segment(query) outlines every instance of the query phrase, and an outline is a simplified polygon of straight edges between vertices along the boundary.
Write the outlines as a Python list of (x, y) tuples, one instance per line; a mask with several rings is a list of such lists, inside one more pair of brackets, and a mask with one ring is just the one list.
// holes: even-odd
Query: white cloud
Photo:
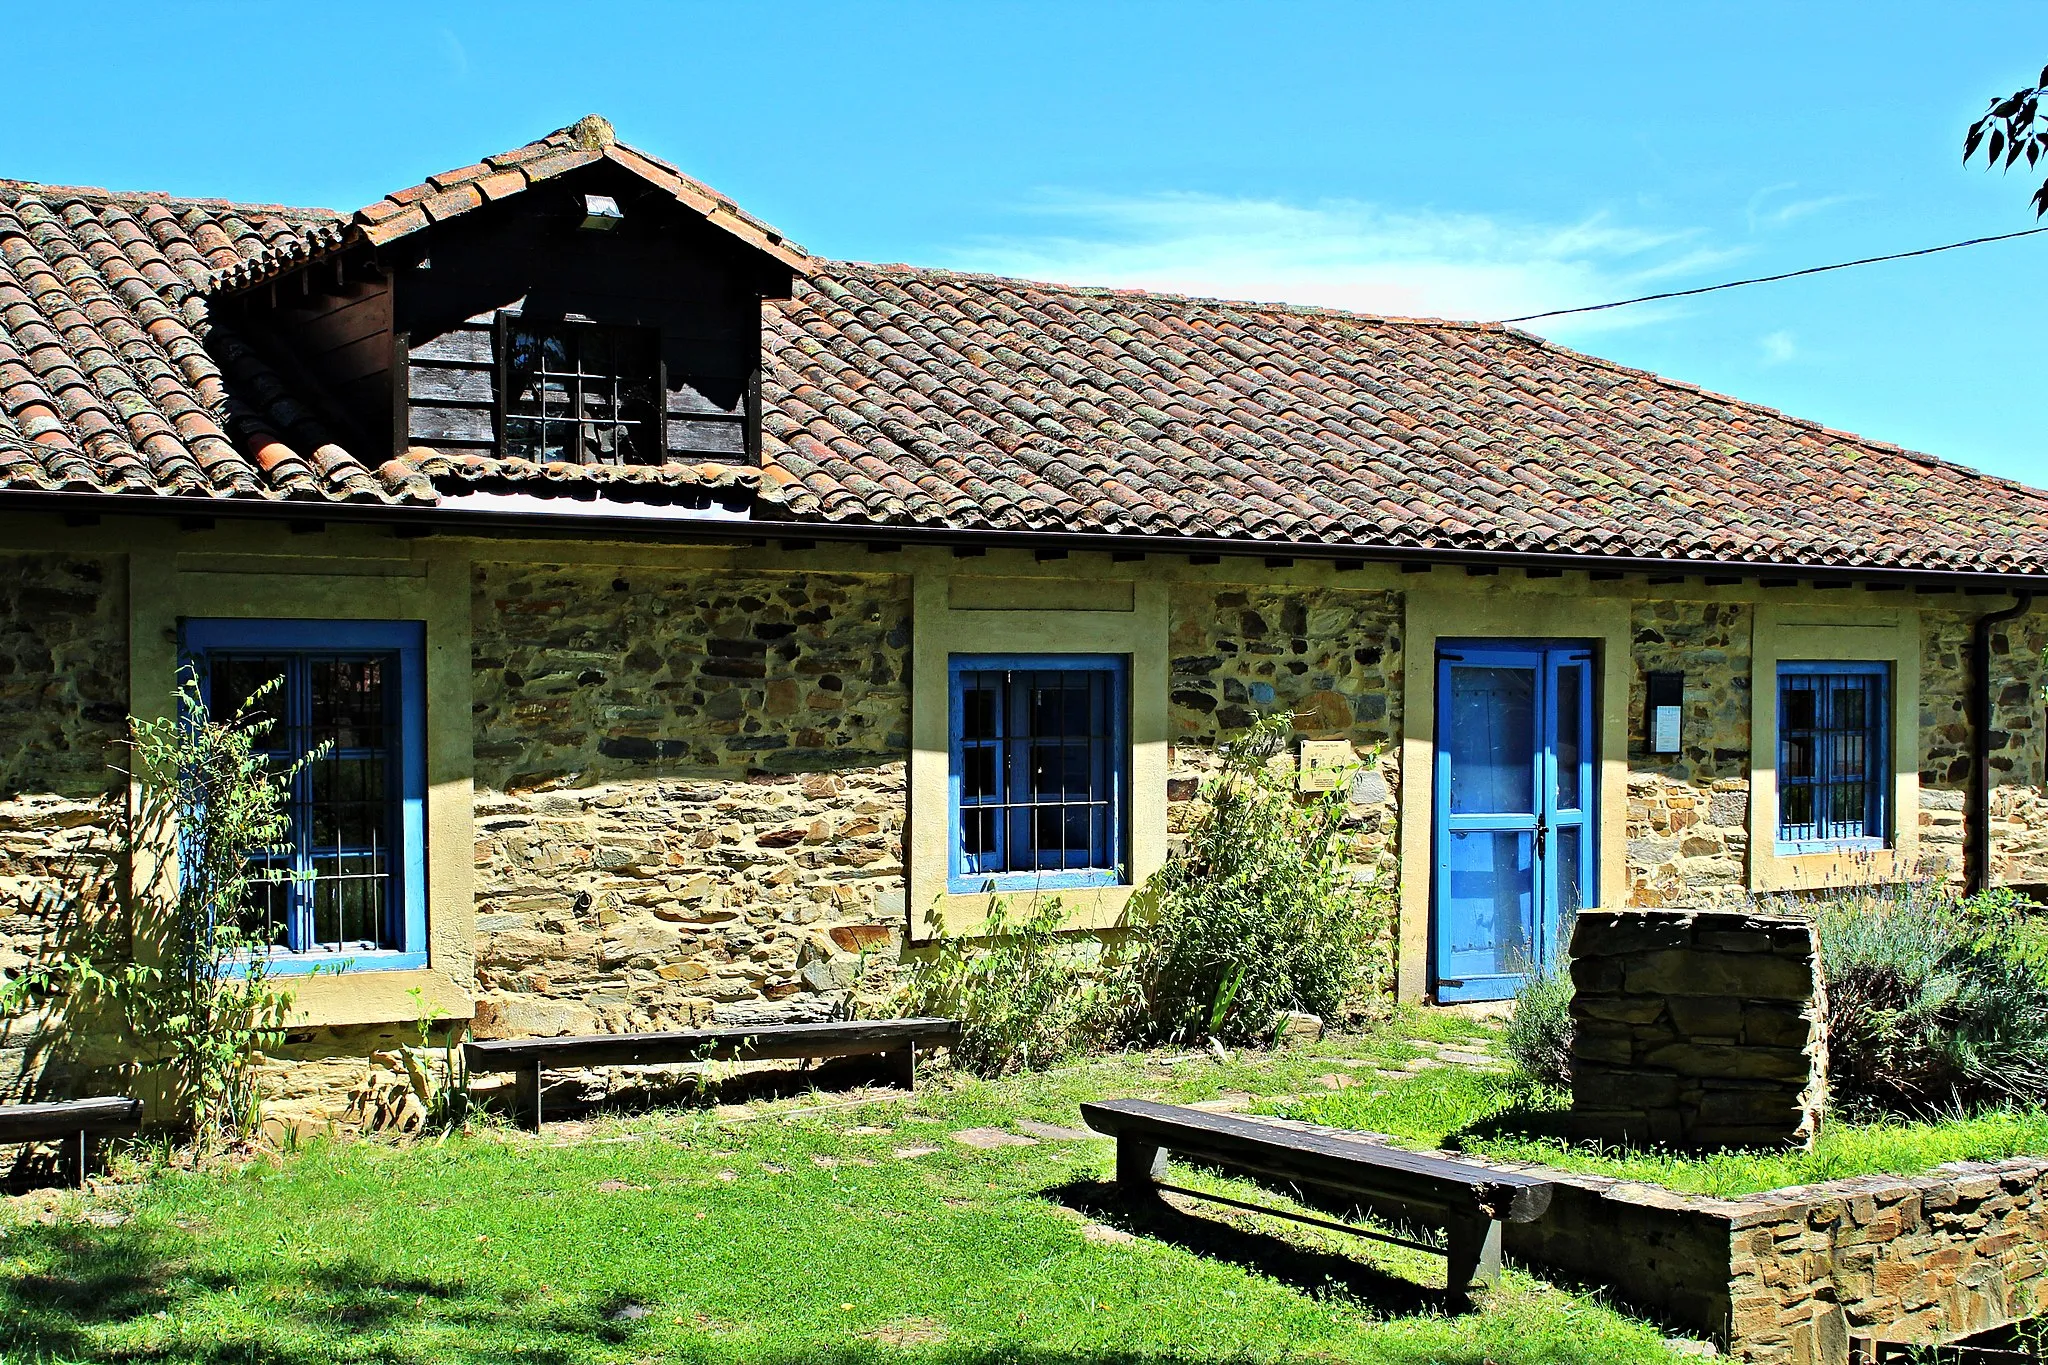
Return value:
[(1781, 364), (1796, 358), (1798, 350), (1793, 334), (1786, 330), (1778, 330), (1761, 337), (1759, 343), (1766, 364)]
[[(975, 240), (948, 254), (954, 267), (1070, 283), (1124, 286), (1222, 297), (1326, 305), (1389, 315), (1497, 319), (1656, 292), (1665, 281), (1689, 278), (1740, 253), (1705, 246), (1697, 232), (1632, 227), (1599, 213), (1571, 223), (1528, 222), (1471, 213), (1394, 211), (1360, 201), (1330, 200), (1309, 205), (1185, 192), (1127, 196), (1046, 193), (1024, 208), (1048, 230)], [(1532, 324), (1543, 331), (1583, 333), (1638, 325), (1671, 315), (1668, 306), (1641, 306)]]
[(451, 74), (458, 82), (467, 79), (469, 72), (469, 61), (465, 47), (453, 29), (443, 28), (438, 31)]
[(1835, 194), (1791, 199), (1781, 203), (1771, 202), (1781, 193), (1797, 189), (1797, 182), (1786, 182), (1761, 188), (1749, 200), (1746, 213), (1749, 230), (1753, 233), (1760, 228), (1782, 227), (1797, 220), (1841, 204), (1853, 202), (1870, 197), (1866, 195)]

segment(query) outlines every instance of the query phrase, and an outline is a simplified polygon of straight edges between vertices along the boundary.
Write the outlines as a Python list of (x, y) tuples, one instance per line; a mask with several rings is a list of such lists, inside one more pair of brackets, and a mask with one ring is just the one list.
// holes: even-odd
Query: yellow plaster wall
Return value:
[[(424, 621), (427, 767), (426, 847), (429, 966), (424, 970), (317, 975), (291, 980), (292, 1024), (307, 1026), (372, 1024), (413, 1020), (421, 1011), (411, 989), (452, 1018), (470, 1017), (475, 938), (471, 880), (473, 832), (471, 781), (468, 556), (461, 547), (434, 540), (398, 540), (372, 531), (338, 528), (315, 535), (294, 535), (281, 526), (230, 521), (208, 531), (181, 531), (166, 523), (137, 520), (128, 530), (132, 714), (143, 718), (168, 713), (177, 665), (178, 622), (186, 618), (283, 618)], [(137, 865), (137, 878), (170, 874), (166, 866)]]
[[(754, 544), (663, 546), (564, 540), (398, 539), (381, 530), (334, 527), (318, 535), (290, 535), (283, 527), (227, 521), (200, 531), (149, 517), (111, 517), (98, 528), (65, 528), (52, 517), (0, 516), (0, 547), (128, 556), (131, 705), (143, 715), (167, 705), (179, 615), (342, 617), (425, 620), (428, 641), (430, 958), (426, 973), (371, 973), (306, 982), (300, 1004), (305, 1025), (363, 1025), (413, 1017), (412, 986), (454, 1016), (466, 1015), (474, 981), (469, 585), (472, 561), (608, 564), (755, 573), (824, 572), (907, 575), (913, 583), (913, 662), (906, 927), (921, 932), (933, 907), (951, 932), (971, 929), (986, 912), (985, 898), (945, 894), (945, 657), (952, 652), (1110, 652), (1132, 657), (1132, 880), (1139, 883), (1164, 858), (1170, 761), (1171, 595), (1248, 585), (1267, 593), (1353, 589), (1401, 602), (1402, 639), (1383, 642), (1402, 663), (1388, 671), (1388, 772), (1399, 800), (1399, 991), (1412, 1000), (1425, 992), (1429, 943), (1435, 651), (1441, 637), (1588, 639), (1600, 650), (1602, 902), (1618, 906), (1627, 896), (1626, 816), (1632, 658), (1629, 605), (1661, 597), (1755, 606), (1750, 677), (1754, 731), (1751, 885), (1760, 891), (1875, 875), (1868, 858), (1853, 868), (1772, 856), (1767, 826), (1775, 810), (1775, 665), (1778, 658), (1884, 658), (1895, 664), (1897, 847), (1876, 875), (1905, 874), (1911, 863), (1916, 804), (1920, 610), (1964, 612), (1978, 605), (1957, 595), (1903, 603), (1896, 594), (1684, 582), (1653, 585), (1639, 575), (1597, 582), (1584, 573), (1533, 579), (1511, 570), (1480, 577), (1449, 567), (1409, 574), (1396, 565), (1268, 564), (1250, 557), (1203, 566), (1176, 554), (1122, 562), (1092, 551), (1045, 563), (1020, 550), (962, 559), (940, 548), (878, 554), (858, 546)], [(1127, 909), (1131, 888), (1062, 895), (1080, 925), (1108, 926)]]
[[(1752, 726), (1749, 883), (1758, 892), (1790, 891), (1898, 880), (1915, 875), (1919, 830), (1919, 810), (1921, 630), (1919, 612), (1911, 606), (1874, 606), (1826, 601), (1763, 602), (1755, 613), (1751, 682)], [(1893, 783), (1891, 847), (1880, 850), (1790, 856), (1776, 853), (1777, 668), (1780, 661), (1881, 661), (1892, 665)]]
[[(1054, 892), (1075, 928), (1109, 928), (1122, 917), (1135, 890), (1162, 864), (1166, 843), (1168, 585), (1156, 578), (1044, 575), (1000, 577), (933, 566), (915, 577), (909, 818), (907, 833), (910, 930), (915, 939), (971, 932), (986, 919), (993, 897), (948, 893), (949, 817), (948, 667), (950, 655), (972, 653), (1099, 653), (1129, 657), (1131, 749), (1128, 876), (1125, 885)], [(1027, 915), (1038, 900), (1035, 893), (1004, 897)]]
[(1444, 639), (1535, 638), (1590, 642), (1595, 648), (1600, 767), (1597, 853), (1601, 904), (1617, 907), (1626, 901), (1628, 880), (1626, 857), (1628, 696), (1633, 665), (1630, 654), (1630, 591), (1625, 584), (1496, 576), (1474, 578), (1439, 570), (1407, 593), (1405, 696), (1402, 712), (1401, 918), (1396, 961), (1397, 994), (1402, 1000), (1421, 1000), (1427, 994), (1432, 914), (1435, 690), (1438, 643)]

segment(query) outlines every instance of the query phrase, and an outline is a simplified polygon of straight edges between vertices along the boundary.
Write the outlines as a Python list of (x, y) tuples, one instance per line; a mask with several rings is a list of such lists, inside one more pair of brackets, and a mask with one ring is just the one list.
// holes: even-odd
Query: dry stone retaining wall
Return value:
[(1910, 1342), (1945, 1341), (2040, 1314), (2044, 1268), (2048, 1268), (2048, 1160), (2018, 1158), (1996, 1163), (1955, 1163), (1918, 1177), (1872, 1176), (1728, 1199), (1681, 1195), (1647, 1186), (1511, 1163), (1513, 1169), (1544, 1174), (1558, 1182), (1558, 1192), (1545, 1218), (1506, 1227), (1506, 1251), (1524, 1263), (1612, 1289), (1631, 1304), (1717, 1340), (1736, 1357), (1760, 1365), (1848, 1365), (1851, 1337)]

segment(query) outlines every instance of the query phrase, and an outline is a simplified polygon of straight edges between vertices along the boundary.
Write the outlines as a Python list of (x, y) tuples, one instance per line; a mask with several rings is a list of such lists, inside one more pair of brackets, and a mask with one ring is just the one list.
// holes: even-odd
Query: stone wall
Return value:
[[(118, 555), (20, 554), (0, 557), (0, 971), (10, 975), (38, 955), (53, 925), (52, 908), (68, 896), (105, 894), (113, 832), (125, 784), (109, 765), (118, 763), (128, 708), (126, 573)], [(12, 1019), (0, 1038), (0, 1084), (10, 1096), (33, 1086), (45, 1061), (37, 1034), (41, 1019)]]
[[(1703, 906), (1741, 902), (1747, 898), (1748, 813), (1753, 609), (1745, 603), (1654, 600), (1634, 604), (1628, 728), (1629, 794), (1627, 853), (1631, 903), (1640, 906)], [(1647, 744), (1647, 674), (1654, 671), (1684, 673), (1681, 751), (1671, 754), (1651, 753)]]
[(1582, 1137), (1689, 1148), (1774, 1145), (1806, 1141), (1818, 1129), (1827, 1073), (1817, 939), (1809, 922), (1720, 910), (1681, 913), (1599, 910), (1580, 914), (1573, 937), (1572, 1129)]
[(1918, 1177), (1871, 1176), (1729, 1199), (1681, 1195), (1654, 1187), (1516, 1163), (1494, 1163), (1556, 1180), (1557, 1194), (1543, 1219), (1506, 1226), (1506, 1251), (1521, 1262), (1611, 1290), (1634, 1306), (1716, 1340), (1736, 1357), (1760, 1365), (1848, 1365), (1850, 1337), (1916, 1342), (1943, 1341), (2033, 1316), (2043, 1310), (2041, 1284), (2048, 1257), (2048, 1160), (2020, 1158), (1992, 1164), (1955, 1163)]
[[(1392, 887), (1398, 875), (1403, 601), (1396, 593), (1376, 590), (1177, 584), (1170, 601), (1170, 670), (1168, 820), (1170, 847), (1203, 814), (1202, 783), (1217, 771), (1216, 745), (1263, 714), (1287, 710), (1301, 739), (1348, 739), (1362, 762), (1347, 784), (1347, 818), (1357, 877)], [(1383, 986), (1391, 987), (1393, 921), (1390, 907)]]
[(479, 1037), (671, 1028), (709, 1020), (822, 1017), (845, 999), (873, 954), (893, 955), (905, 918), (902, 839), (908, 712), (908, 580), (884, 574), (760, 573), (481, 564), (473, 571)]

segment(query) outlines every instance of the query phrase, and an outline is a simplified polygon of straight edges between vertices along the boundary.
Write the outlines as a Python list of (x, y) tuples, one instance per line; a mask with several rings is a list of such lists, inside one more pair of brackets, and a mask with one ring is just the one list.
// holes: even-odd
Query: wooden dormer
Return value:
[(368, 453), (434, 452), (548, 463), (635, 465), (686, 463), (759, 464), (760, 301), (789, 296), (804, 253), (699, 184), (615, 141), (608, 124), (592, 116), (541, 141), (399, 192), (356, 215), (344, 250), (276, 273), (235, 293), (238, 318), (291, 386)]

